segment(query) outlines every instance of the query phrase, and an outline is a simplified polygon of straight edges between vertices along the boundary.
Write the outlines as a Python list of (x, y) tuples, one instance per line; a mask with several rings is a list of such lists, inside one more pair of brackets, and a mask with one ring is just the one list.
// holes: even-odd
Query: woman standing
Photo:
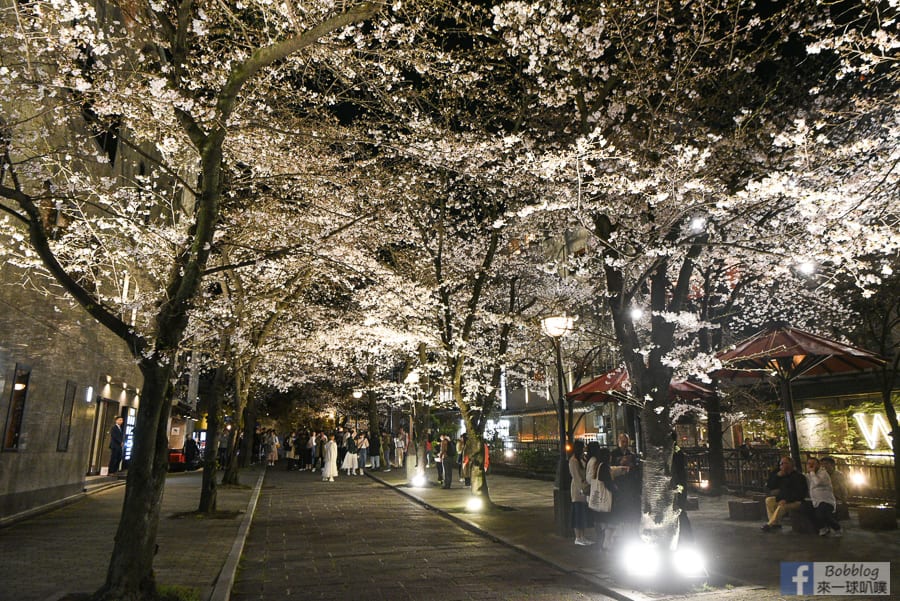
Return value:
[(358, 471), (359, 475), (364, 475), (364, 471), (367, 463), (370, 443), (365, 432), (361, 432), (358, 437), (357, 443), (358, 453)]
[(372, 460), (372, 469), (377, 471), (381, 469), (381, 436), (379, 432), (375, 431), (370, 441), (369, 454)]
[(346, 442), (346, 450), (342, 464), (341, 469), (346, 471), (346, 475), (356, 475), (358, 468), (358, 456), (357, 441), (355, 432), (351, 431)]
[(278, 450), (280, 446), (280, 441), (274, 430), (275, 429), (268, 429), (266, 437), (266, 443), (268, 466), (274, 466), (278, 459)]
[(305, 454), (304, 458), (305, 464), (305, 469), (311, 472), (314, 470), (316, 451), (316, 442), (318, 437), (318, 433), (314, 431), (311, 431), (306, 442)]
[(384, 472), (390, 472), (393, 464), (392, 460), (394, 452), (393, 443), (393, 438), (390, 431), (386, 431), (382, 433), (381, 449), (382, 449), (384, 456)]
[[(589, 442), (588, 447), (589, 460), (586, 469), (586, 476), (589, 481), (596, 479), (603, 483), (609, 491), (613, 493), (613, 480), (610, 468), (610, 452), (608, 448), (601, 448), (598, 442)], [(597, 542), (601, 543), (604, 549), (609, 549), (612, 543), (615, 527), (612, 521), (611, 512), (590, 511), (597, 534)]]
[(319, 432), (316, 442), (315, 455), (315, 469), (324, 468), (325, 447), (328, 439), (324, 432)]
[(328, 435), (328, 440), (324, 445), (324, 459), (322, 471), (324, 481), (334, 482), (334, 477), (338, 476), (337, 459), (338, 452), (337, 445), (334, 439), (334, 434), (332, 433)]
[(585, 529), (592, 525), (590, 513), (587, 504), (587, 499), (584, 493), (586, 487), (584, 453), (584, 441), (576, 440), (573, 444), (573, 449), (569, 457), (568, 465), (571, 477), (570, 492), (572, 504), (571, 524), (575, 533), (575, 545), (586, 546), (594, 543), (585, 537)]
[(465, 433), (456, 440), (457, 464), (459, 479), (460, 482), (464, 482), (464, 456), (466, 452), (467, 440), (467, 434)]

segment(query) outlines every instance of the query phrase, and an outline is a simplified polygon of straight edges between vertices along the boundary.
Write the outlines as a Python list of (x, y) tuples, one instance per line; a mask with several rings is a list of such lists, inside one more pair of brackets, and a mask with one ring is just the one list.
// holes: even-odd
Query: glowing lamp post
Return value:
[[(405, 450), (406, 456), (402, 465), (406, 465), (407, 480), (410, 485), (419, 486), (423, 485), (421, 476), (424, 476), (424, 465), (420, 468), (417, 464), (418, 455), (415, 440), (416, 398), (411, 398), (410, 405), (408, 435), (408, 443)], [(413, 396), (418, 397), (419, 391), (420, 373), (415, 369), (410, 371), (404, 380), (404, 384), (414, 386), (416, 391)]]
[[(359, 416), (360, 408), (358, 403), (354, 403), (353, 409), (354, 425), (354, 429), (358, 431), (359, 427)], [(363, 394), (361, 390), (357, 389), (352, 392), (352, 397), (357, 401), (362, 398)]]
[(569, 515), (571, 508), (571, 497), (569, 488), (570, 478), (568, 470), (567, 450), (566, 446), (567, 438), (566, 433), (564, 375), (561, 353), (561, 339), (572, 331), (575, 319), (565, 315), (559, 316), (553, 316), (542, 319), (541, 323), (542, 331), (551, 339), (555, 352), (558, 390), (557, 394), (558, 400), (557, 413), (559, 432), (559, 456), (554, 491), (554, 514), (557, 534), (564, 537), (568, 536), (569, 528)]

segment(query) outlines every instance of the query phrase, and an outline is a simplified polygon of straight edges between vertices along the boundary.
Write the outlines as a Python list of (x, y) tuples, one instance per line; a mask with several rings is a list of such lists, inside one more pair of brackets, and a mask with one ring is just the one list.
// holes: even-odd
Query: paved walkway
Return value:
[[(896, 531), (872, 531), (860, 529), (853, 511), (851, 521), (844, 523), (845, 535), (841, 539), (793, 533), (789, 524), (779, 533), (760, 532), (761, 521), (736, 521), (728, 519), (728, 501), (738, 497), (723, 496), (716, 498), (699, 497), (699, 510), (689, 512), (697, 543), (707, 556), (710, 575), (707, 586), (692, 592), (689, 598), (718, 599), (731, 601), (780, 599), (780, 561), (893, 561), (891, 589), (896, 597), (900, 591), (900, 534)], [(449, 491), (437, 488), (435, 469), (425, 470), (431, 481), (427, 487), (415, 488), (406, 485), (406, 473), (395, 469), (387, 473), (378, 472), (372, 475), (425, 503), (439, 508), (489, 533), (550, 563), (569, 569), (617, 594), (633, 599), (682, 598), (683, 594), (638, 591), (621, 578), (616, 559), (594, 547), (579, 547), (555, 534), (552, 509), (553, 482), (492, 475), (488, 480), (493, 502), (514, 510), (482, 514), (467, 512), (464, 507), (468, 494), (457, 481)]]
[[(0, 601), (58, 601), (72, 593), (89, 593), (98, 589), (104, 582), (123, 501), (125, 483), (120, 481), (119, 485), (90, 494), (71, 504), (15, 523), (0, 529)], [(170, 475), (166, 484), (158, 535), (159, 550), (154, 563), (158, 583), (199, 588), (203, 599), (208, 598), (225, 560), (234, 543), (260, 471), (246, 470), (241, 477), (250, 487), (219, 487), (217, 507), (221, 512), (232, 512), (224, 519), (201, 519), (184, 515), (198, 508), (202, 472)]]
[(369, 478), (340, 476), (335, 482), (323, 482), (317, 474), (271, 470), (267, 475), (231, 597), (233, 601), (301, 599), (388, 601), (451, 601), (525, 599), (531, 601), (610, 600), (588, 583), (521, 552), (463, 528)]
[[(686, 593), (636, 591), (621, 579), (613, 558), (594, 547), (579, 547), (553, 533), (552, 483), (494, 475), (489, 479), (493, 501), (507, 509), (486, 514), (465, 511), (468, 492), (456, 481), (450, 491), (437, 488), (436, 481), (418, 489), (406, 485), (406, 471), (378, 472), (364, 478), (341, 476), (333, 483), (323, 483), (316, 474), (284, 471), (280, 465), (263, 474), (260, 468), (242, 471), (242, 479), (249, 487), (219, 489), (219, 509), (232, 512), (226, 520), (187, 517), (199, 501), (200, 472), (172, 475), (167, 483), (158, 538), (160, 547), (155, 563), (158, 583), (198, 588), (204, 601), (299, 598), (322, 599), (512, 599), (540, 600), (573, 599), (696, 599), (708, 601), (774, 601), (782, 598), (778, 589), (780, 561), (893, 561), (891, 589), (900, 593), (900, 535), (897, 531), (875, 532), (860, 529), (854, 518), (846, 525), (844, 538), (836, 539), (782, 532), (771, 534), (759, 532), (759, 523), (728, 520), (727, 497), (700, 500), (700, 510), (689, 512), (698, 541), (708, 554), (711, 573), (708, 587)], [(73, 504), (0, 527), (0, 601), (59, 601), (70, 594), (95, 591), (103, 581), (125, 489), (121, 485), (86, 496)], [(246, 513), (259, 493), (255, 514)], [(434, 481), (434, 468), (426, 472)]]

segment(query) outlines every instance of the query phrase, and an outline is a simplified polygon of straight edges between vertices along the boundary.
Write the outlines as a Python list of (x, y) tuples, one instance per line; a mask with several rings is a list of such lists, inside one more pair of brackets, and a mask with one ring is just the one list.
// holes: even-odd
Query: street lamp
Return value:
[(420, 375), (419, 370), (413, 369), (408, 374), (404, 380), (404, 384), (413, 386), (415, 391), (411, 397), (410, 402), (409, 422), (408, 433), (408, 443), (405, 451), (406, 455), (401, 464), (406, 466), (407, 481), (414, 486), (418, 476), (424, 476), (424, 466), (420, 468), (417, 464), (418, 456), (418, 451), (415, 439), (416, 401), (421, 390), (419, 386), (420, 380)]
[[(353, 411), (354, 413), (354, 420), (355, 428), (358, 432), (359, 426), (359, 418), (360, 408), (358, 403), (354, 403)], [(362, 390), (356, 389), (352, 391), (352, 397), (358, 401), (362, 398), (363, 394)]]
[(561, 536), (567, 537), (569, 530), (569, 522), (568, 518), (571, 507), (571, 497), (569, 487), (570, 477), (568, 470), (567, 447), (566, 449), (567, 434), (565, 414), (565, 395), (563, 378), (564, 376), (561, 353), (561, 338), (570, 333), (573, 329), (575, 319), (564, 314), (560, 316), (552, 316), (541, 319), (542, 332), (551, 339), (555, 351), (558, 391), (557, 415), (559, 430), (559, 456), (554, 491), (554, 514), (557, 533)]

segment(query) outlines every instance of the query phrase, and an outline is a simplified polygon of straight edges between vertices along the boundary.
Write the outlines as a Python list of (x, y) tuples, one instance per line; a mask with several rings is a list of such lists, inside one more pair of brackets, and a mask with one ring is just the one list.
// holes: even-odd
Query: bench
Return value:
[(857, 508), (860, 528), (875, 530), (890, 530), (897, 529), (897, 514), (895, 508), (889, 506), (881, 505), (879, 506), (861, 506)]
[(809, 508), (805, 506), (797, 510), (790, 512), (786, 518), (790, 520), (792, 532), (803, 534), (818, 534), (818, 529), (813, 521)]
[(736, 520), (751, 520), (756, 521), (764, 518), (765, 513), (759, 501), (728, 501), (729, 519)]

